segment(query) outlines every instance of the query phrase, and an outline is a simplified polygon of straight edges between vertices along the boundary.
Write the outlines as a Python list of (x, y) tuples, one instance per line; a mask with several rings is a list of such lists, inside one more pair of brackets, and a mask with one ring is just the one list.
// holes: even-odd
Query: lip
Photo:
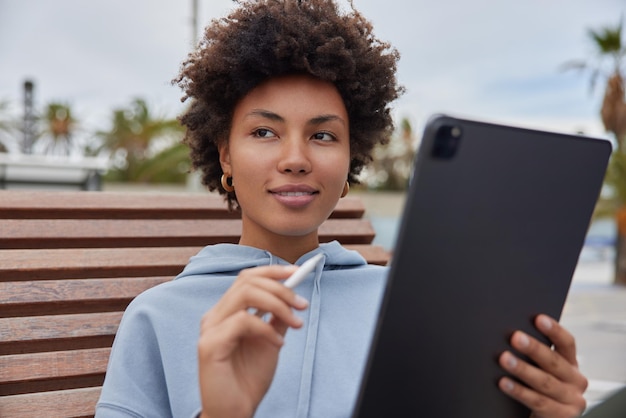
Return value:
[(270, 189), (269, 192), (276, 200), (286, 206), (297, 208), (305, 206), (311, 203), (319, 193), (316, 189), (310, 186), (301, 184), (295, 185), (285, 185)]

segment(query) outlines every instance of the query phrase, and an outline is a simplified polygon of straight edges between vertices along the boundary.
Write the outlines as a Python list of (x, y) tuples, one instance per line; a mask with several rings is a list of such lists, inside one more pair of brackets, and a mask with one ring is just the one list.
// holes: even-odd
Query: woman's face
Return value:
[(249, 92), (235, 107), (228, 143), (220, 147), (220, 161), (224, 172), (231, 175), (237, 198), (242, 210), (243, 230), (240, 244), (269, 249), (276, 242), (308, 242), (310, 246), (317, 246), (317, 229), (331, 213), (340, 197), (348, 176), (350, 160), (349, 123), (346, 108), (340, 95), (333, 84), (304, 75), (294, 75), (270, 79)]

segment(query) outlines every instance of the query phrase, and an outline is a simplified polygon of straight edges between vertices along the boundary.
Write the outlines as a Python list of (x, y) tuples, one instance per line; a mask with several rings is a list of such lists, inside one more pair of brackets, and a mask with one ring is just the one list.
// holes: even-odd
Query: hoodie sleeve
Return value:
[(150, 315), (141, 308), (135, 308), (132, 303), (125, 313), (116, 336), (109, 362), (105, 382), (101, 396), (96, 408), (96, 418), (147, 417), (170, 417), (171, 413), (159, 345)]

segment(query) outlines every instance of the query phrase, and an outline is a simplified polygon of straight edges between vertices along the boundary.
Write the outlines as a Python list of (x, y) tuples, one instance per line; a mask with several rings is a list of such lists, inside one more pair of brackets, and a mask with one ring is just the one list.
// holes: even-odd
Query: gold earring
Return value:
[[(233, 185), (232, 184), (232, 177), (230, 176), (228, 176), (224, 173), (221, 177), (221, 184), (223, 188), (226, 192), (233, 192), (235, 189)], [(230, 185), (228, 181), (230, 179), (231, 179), (231, 183)]]
[(350, 188), (349, 183), (347, 180), (346, 182), (343, 189), (341, 196), (341, 198), (345, 197), (348, 193)]

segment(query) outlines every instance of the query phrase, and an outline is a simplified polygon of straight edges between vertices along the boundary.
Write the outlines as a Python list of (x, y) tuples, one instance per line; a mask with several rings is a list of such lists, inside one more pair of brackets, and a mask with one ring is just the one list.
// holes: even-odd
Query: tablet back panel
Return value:
[(624, 418), (626, 415), (626, 387), (617, 391), (597, 405), (589, 409), (583, 416), (583, 418)]
[(533, 317), (542, 312), (559, 319), (600, 189), (611, 150), (609, 141), (528, 130), (440, 116), (429, 121), (418, 153), (379, 319), (354, 416), (360, 418), (388, 416), (420, 416), (432, 418), (481, 417), (528, 417), (528, 410), (499, 391), (496, 382), (504, 373), (497, 363), (498, 354), (509, 348), (508, 337), (518, 328), (538, 337), (532, 325)]

